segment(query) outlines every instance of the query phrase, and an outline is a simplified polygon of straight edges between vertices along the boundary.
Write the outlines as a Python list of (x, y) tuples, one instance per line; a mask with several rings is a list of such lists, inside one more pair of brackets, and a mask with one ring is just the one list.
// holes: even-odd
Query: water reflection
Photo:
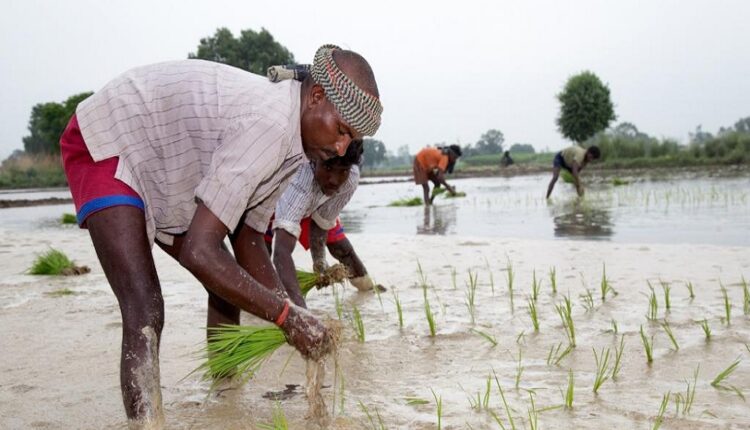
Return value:
[(563, 203), (562, 207), (551, 206), (550, 209), (554, 224), (554, 233), (556, 237), (565, 238), (577, 238), (600, 239), (608, 240), (614, 234), (610, 211), (603, 207), (599, 207), (590, 201), (586, 200), (576, 199)]
[(417, 226), (417, 234), (434, 235), (447, 235), (449, 229), (456, 224), (456, 205), (432, 205), (424, 207), (423, 218), (423, 224)]

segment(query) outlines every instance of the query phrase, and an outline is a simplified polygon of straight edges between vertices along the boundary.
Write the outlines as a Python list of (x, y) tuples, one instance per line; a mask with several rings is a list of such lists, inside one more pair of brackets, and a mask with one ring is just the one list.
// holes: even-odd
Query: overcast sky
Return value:
[(555, 120), (559, 107), (555, 97), (571, 74), (590, 69), (609, 85), (619, 121), (631, 121), (648, 134), (685, 140), (698, 123), (710, 132), (750, 115), (750, 51), (747, 21), (750, 11), (749, 1), (468, 1), (286, 1), (162, 1), (4, 0), (0, 18), (0, 80), (2, 100), (0, 107), (0, 158), (21, 147), (32, 106), (38, 102), (60, 101), (77, 92), (96, 90), (118, 74), (134, 66), (185, 57), (196, 48), (199, 40), (224, 25), (237, 35), (243, 29), (264, 27), (300, 61), (309, 62), (319, 45), (332, 42), (365, 55), (375, 71), (385, 109), (382, 126), (377, 136), (391, 151), (407, 144), (413, 152), (425, 145), (440, 142), (470, 144), (489, 128), (501, 129), (508, 143), (531, 143), (538, 149), (559, 149), (568, 144), (556, 131)]

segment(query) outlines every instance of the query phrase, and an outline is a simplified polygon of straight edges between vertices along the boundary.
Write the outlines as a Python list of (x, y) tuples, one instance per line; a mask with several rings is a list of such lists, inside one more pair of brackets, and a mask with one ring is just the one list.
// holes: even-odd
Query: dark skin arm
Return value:
[(321, 273), (327, 268), (325, 249), (327, 238), (327, 230), (320, 228), (314, 220), (311, 220), (310, 225), (309, 239), (311, 256), (312, 256), (314, 272)]
[(291, 234), (285, 230), (276, 228), (274, 236), (275, 244), (273, 255), (273, 264), (280, 278), (281, 283), (286, 292), (294, 303), (298, 305), (306, 308), (306, 304), (301, 292), (296, 275), (295, 264), (292, 255), (297, 239)]
[[(445, 177), (445, 173), (441, 170), (437, 170), (437, 172), (430, 175), (430, 179), (436, 186), (441, 185), (445, 187), (451, 195), (455, 195), (455, 189), (446, 182)], [(436, 196), (433, 196), (429, 200), (431, 204)], [(426, 184), (422, 186), (427, 190), (428, 186)], [(427, 193), (427, 191), (424, 192)], [(424, 195), (427, 196), (427, 194)]]
[(580, 170), (585, 166), (579, 166), (577, 162), (573, 162), (571, 167), (571, 171), (578, 196), (581, 197), (583, 196), (584, 192), (580, 179), (579, 174)]
[[(222, 247), (222, 243), (228, 232), (222, 222), (203, 204), (199, 203), (179, 254), (179, 263), (185, 267), (208, 289), (230, 304), (253, 314), (268, 321), (274, 321), (282, 312), (286, 295), (272, 274), (273, 270), (264, 242), (262, 234), (242, 225), (234, 236), (233, 244), (238, 260), (246, 261), (250, 270), (245, 270)], [(281, 327), (285, 332), (290, 343), (298, 349), (303, 355), (307, 355), (325, 341), (323, 333), (327, 332), (320, 322), (311, 315), (300, 312), (299, 308), (292, 306), (287, 321)], [(310, 324), (309, 329), (299, 329), (296, 325)]]

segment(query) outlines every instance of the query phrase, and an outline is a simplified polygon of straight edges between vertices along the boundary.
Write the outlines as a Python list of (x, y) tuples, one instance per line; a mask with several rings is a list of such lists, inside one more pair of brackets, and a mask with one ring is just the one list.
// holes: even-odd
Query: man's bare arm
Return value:
[(297, 239), (290, 233), (282, 229), (276, 229), (274, 237), (275, 244), (273, 255), (273, 264), (286, 292), (294, 303), (298, 305), (306, 308), (306, 303), (302, 295), (296, 275), (296, 267), (292, 255)]

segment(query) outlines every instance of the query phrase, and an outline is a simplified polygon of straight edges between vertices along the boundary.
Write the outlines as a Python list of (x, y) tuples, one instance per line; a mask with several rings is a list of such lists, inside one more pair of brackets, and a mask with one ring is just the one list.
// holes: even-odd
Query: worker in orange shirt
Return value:
[(448, 184), (445, 179), (446, 172), (451, 174), (457, 160), (462, 154), (460, 146), (454, 144), (446, 147), (426, 147), (419, 151), (415, 157), (413, 165), (414, 177), (415, 184), (422, 186), (425, 205), (429, 206), (434, 198), (434, 196), (430, 197), (430, 193), (428, 181), (432, 181), (435, 187), (445, 186), (448, 191), (451, 195), (455, 195), (455, 189)]

